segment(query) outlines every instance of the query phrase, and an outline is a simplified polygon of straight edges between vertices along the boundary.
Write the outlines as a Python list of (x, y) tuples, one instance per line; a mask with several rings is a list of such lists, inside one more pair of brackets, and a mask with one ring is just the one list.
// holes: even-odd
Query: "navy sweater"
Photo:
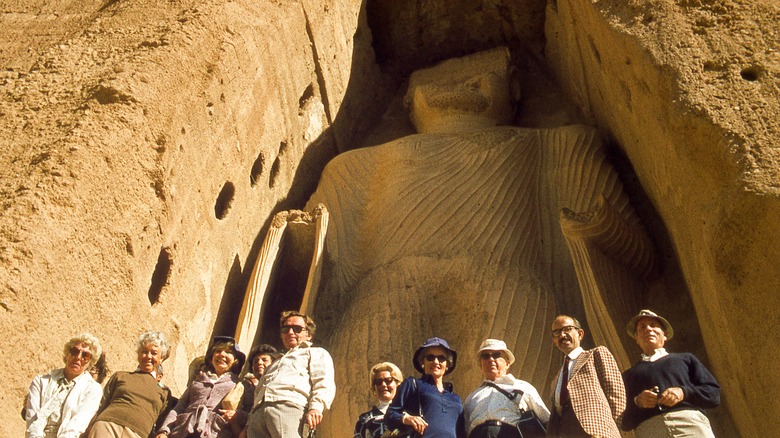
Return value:
[(407, 427), (401, 423), (404, 411), (410, 415), (418, 415), (419, 409), (418, 398), (422, 408), (423, 417), (428, 424), (424, 435), (437, 438), (459, 438), (465, 436), (465, 430), (461, 398), (453, 392), (451, 384), (445, 382), (445, 390), (440, 393), (434, 384), (431, 376), (426, 375), (421, 379), (410, 377), (405, 379), (398, 388), (398, 391), (385, 416), (385, 423), (391, 428)]
[[(641, 361), (623, 373), (627, 397), (627, 406), (621, 427), (624, 431), (632, 430), (645, 420), (665, 412), (688, 409), (700, 410), (717, 406), (720, 402), (720, 387), (714, 377), (695, 356), (689, 353), (672, 353), (653, 362)], [(638, 407), (634, 402), (634, 398), (643, 391), (651, 389), (657, 385), (662, 393), (669, 387), (678, 387), (682, 388), (684, 395), (683, 401), (672, 407), (660, 409), (656, 407), (648, 409)]]

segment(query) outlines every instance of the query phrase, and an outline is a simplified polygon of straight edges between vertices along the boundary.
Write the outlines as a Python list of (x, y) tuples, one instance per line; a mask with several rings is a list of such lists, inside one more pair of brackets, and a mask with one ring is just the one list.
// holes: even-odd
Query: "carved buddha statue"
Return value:
[[(363, 383), (370, 364), (388, 360), (399, 364), (405, 373), (414, 372), (410, 359), (415, 346), (429, 336), (442, 336), (465, 354), (451, 377), (463, 395), (480, 382), (477, 364), (469, 356), (486, 337), (504, 339), (518, 357), (511, 372), (543, 389), (559, 365), (548, 335), (549, 324), (559, 312), (588, 317), (591, 331), (602, 332), (600, 342), (610, 342), (611, 322), (594, 331), (594, 314), (635, 310), (630, 297), (614, 306), (597, 296), (611, 281), (626, 288), (623, 276), (643, 275), (652, 265), (649, 249), (615, 170), (607, 163), (596, 130), (582, 125), (537, 130), (505, 125), (513, 120), (512, 74), (508, 50), (501, 48), (445, 62), (411, 75), (405, 101), (417, 133), (381, 145), (356, 149), (337, 156), (326, 168), (308, 206), (326, 205), (331, 214), (325, 248), (326, 258), (314, 312), (327, 328), (320, 337), (335, 359), (339, 393), (329, 421), (323, 424), (339, 437), (340, 425), (352, 423), (369, 398)], [(591, 257), (596, 252), (607, 254), (602, 260)]]

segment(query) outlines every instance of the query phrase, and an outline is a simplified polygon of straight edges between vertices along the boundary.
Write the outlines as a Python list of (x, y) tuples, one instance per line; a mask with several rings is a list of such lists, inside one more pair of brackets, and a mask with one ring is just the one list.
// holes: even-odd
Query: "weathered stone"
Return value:
[[(211, 334), (234, 331), (249, 273), (274, 213), (302, 207), (332, 156), (364, 144), (382, 144), (413, 132), (393, 88), (410, 72), (448, 58), (504, 45), (509, 48), (525, 88), (514, 125), (545, 129), (575, 123), (593, 126), (607, 139), (607, 154), (657, 251), (659, 278), (646, 284), (639, 303), (671, 317), (678, 331), (670, 348), (693, 350), (706, 360), (723, 385), (724, 406), (712, 416), (720, 436), (770, 436), (780, 426), (778, 401), (762, 396), (780, 389), (765, 359), (780, 354), (765, 332), (779, 321), (776, 270), (780, 183), (780, 51), (780, 14), (775, 3), (760, 1), (659, 1), (653, 2), (545, 0), (476, 2), (472, 0), (282, 1), (9, 1), (0, 17), (2, 77), (0, 81), (0, 295), (4, 350), (22, 353), (0, 360), (14, 376), (0, 393), (6, 409), (0, 418), (4, 435), (20, 436), (24, 427), (17, 412), (32, 376), (62, 363), (58, 351), (65, 336), (88, 329), (102, 339), (113, 369), (134, 368), (133, 339), (150, 327), (167, 332), (176, 346), (165, 377), (176, 393), (184, 389), (189, 361), (203, 353)], [(344, 421), (365, 409), (369, 396), (360, 383), (341, 385), (334, 417)], [(408, 348), (429, 328), (409, 325), (392, 346), (372, 345), (365, 355)], [(103, 105), (88, 96), (102, 84), (119, 91), (119, 103)], [(326, 336), (365, 342), (361, 326), (346, 326)], [(475, 297), (437, 294), (437, 300), (469, 309)], [(363, 382), (367, 364), (340, 364), (356, 382)], [(494, 316), (485, 311), (478, 320), (502, 323), (510, 318), (503, 304)], [(386, 300), (390, 323), (411, 309)], [(353, 303), (349, 316), (375, 311), (370, 300)], [(404, 261), (406, 270), (438, 259), (428, 254)], [(390, 281), (377, 274), (360, 282), (368, 295), (371, 282), (382, 285)], [(344, 436), (327, 416), (322, 436)], [(406, 298), (414, 300), (405, 278), (392, 278)], [(460, 390), (465, 394), (473, 376), (464, 365)], [(334, 320), (315, 306), (315, 316), (336, 330)], [(437, 316), (469, 323), (463, 312)], [(512, 283), (533, 284), (534, 279), (515, 277)], [(442, 189), (442, 203), (453, 202)]]

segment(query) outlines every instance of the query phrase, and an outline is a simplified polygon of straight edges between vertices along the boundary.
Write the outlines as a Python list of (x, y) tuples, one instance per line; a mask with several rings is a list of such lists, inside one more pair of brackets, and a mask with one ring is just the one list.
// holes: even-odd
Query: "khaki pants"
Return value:
[(675, 438), (680, 437), (703, 438), (715, 438), (709, 421), (703, 413), (697, 410), (688, 409), (686, 410), (673, 411), (654, 416), (642, 422), (636, 429), (636, 438)]
[(302, 426), (304, 414), (304, 407), (288, 402), (263, 402), (249, 414), (247, 438), (300, 438), (302, 435)]
[(141, 438), (139, 435), (127, 427), (121, 426), (112, 422), (102, 421), (97, 421), (92, 426), (89, 433), (88, 438)]

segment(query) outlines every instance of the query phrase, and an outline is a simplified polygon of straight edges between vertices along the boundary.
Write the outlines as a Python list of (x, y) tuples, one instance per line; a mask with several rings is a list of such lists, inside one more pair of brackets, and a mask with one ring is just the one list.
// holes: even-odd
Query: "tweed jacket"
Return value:
[[(626, 406), (626, 393), (621, 373), (614, 358), (607, 348), (602, 345), (590, 350), (584, 350), (575, 360), (569, 377), (568, 388), (572, 408), (583, 429), (591, 436), (608, 437), (621, 437), (618, 428), (621, 422), (621, 418)], [(552, 414), (548, 428), (548, 435), (556, 435), (560, 417), (556, 409), (552, 409)], [(553, 400), (551, 406), (555, 407), (554, 398), (555, 389), (558, 379), (557, 375), (552, 384)]]

